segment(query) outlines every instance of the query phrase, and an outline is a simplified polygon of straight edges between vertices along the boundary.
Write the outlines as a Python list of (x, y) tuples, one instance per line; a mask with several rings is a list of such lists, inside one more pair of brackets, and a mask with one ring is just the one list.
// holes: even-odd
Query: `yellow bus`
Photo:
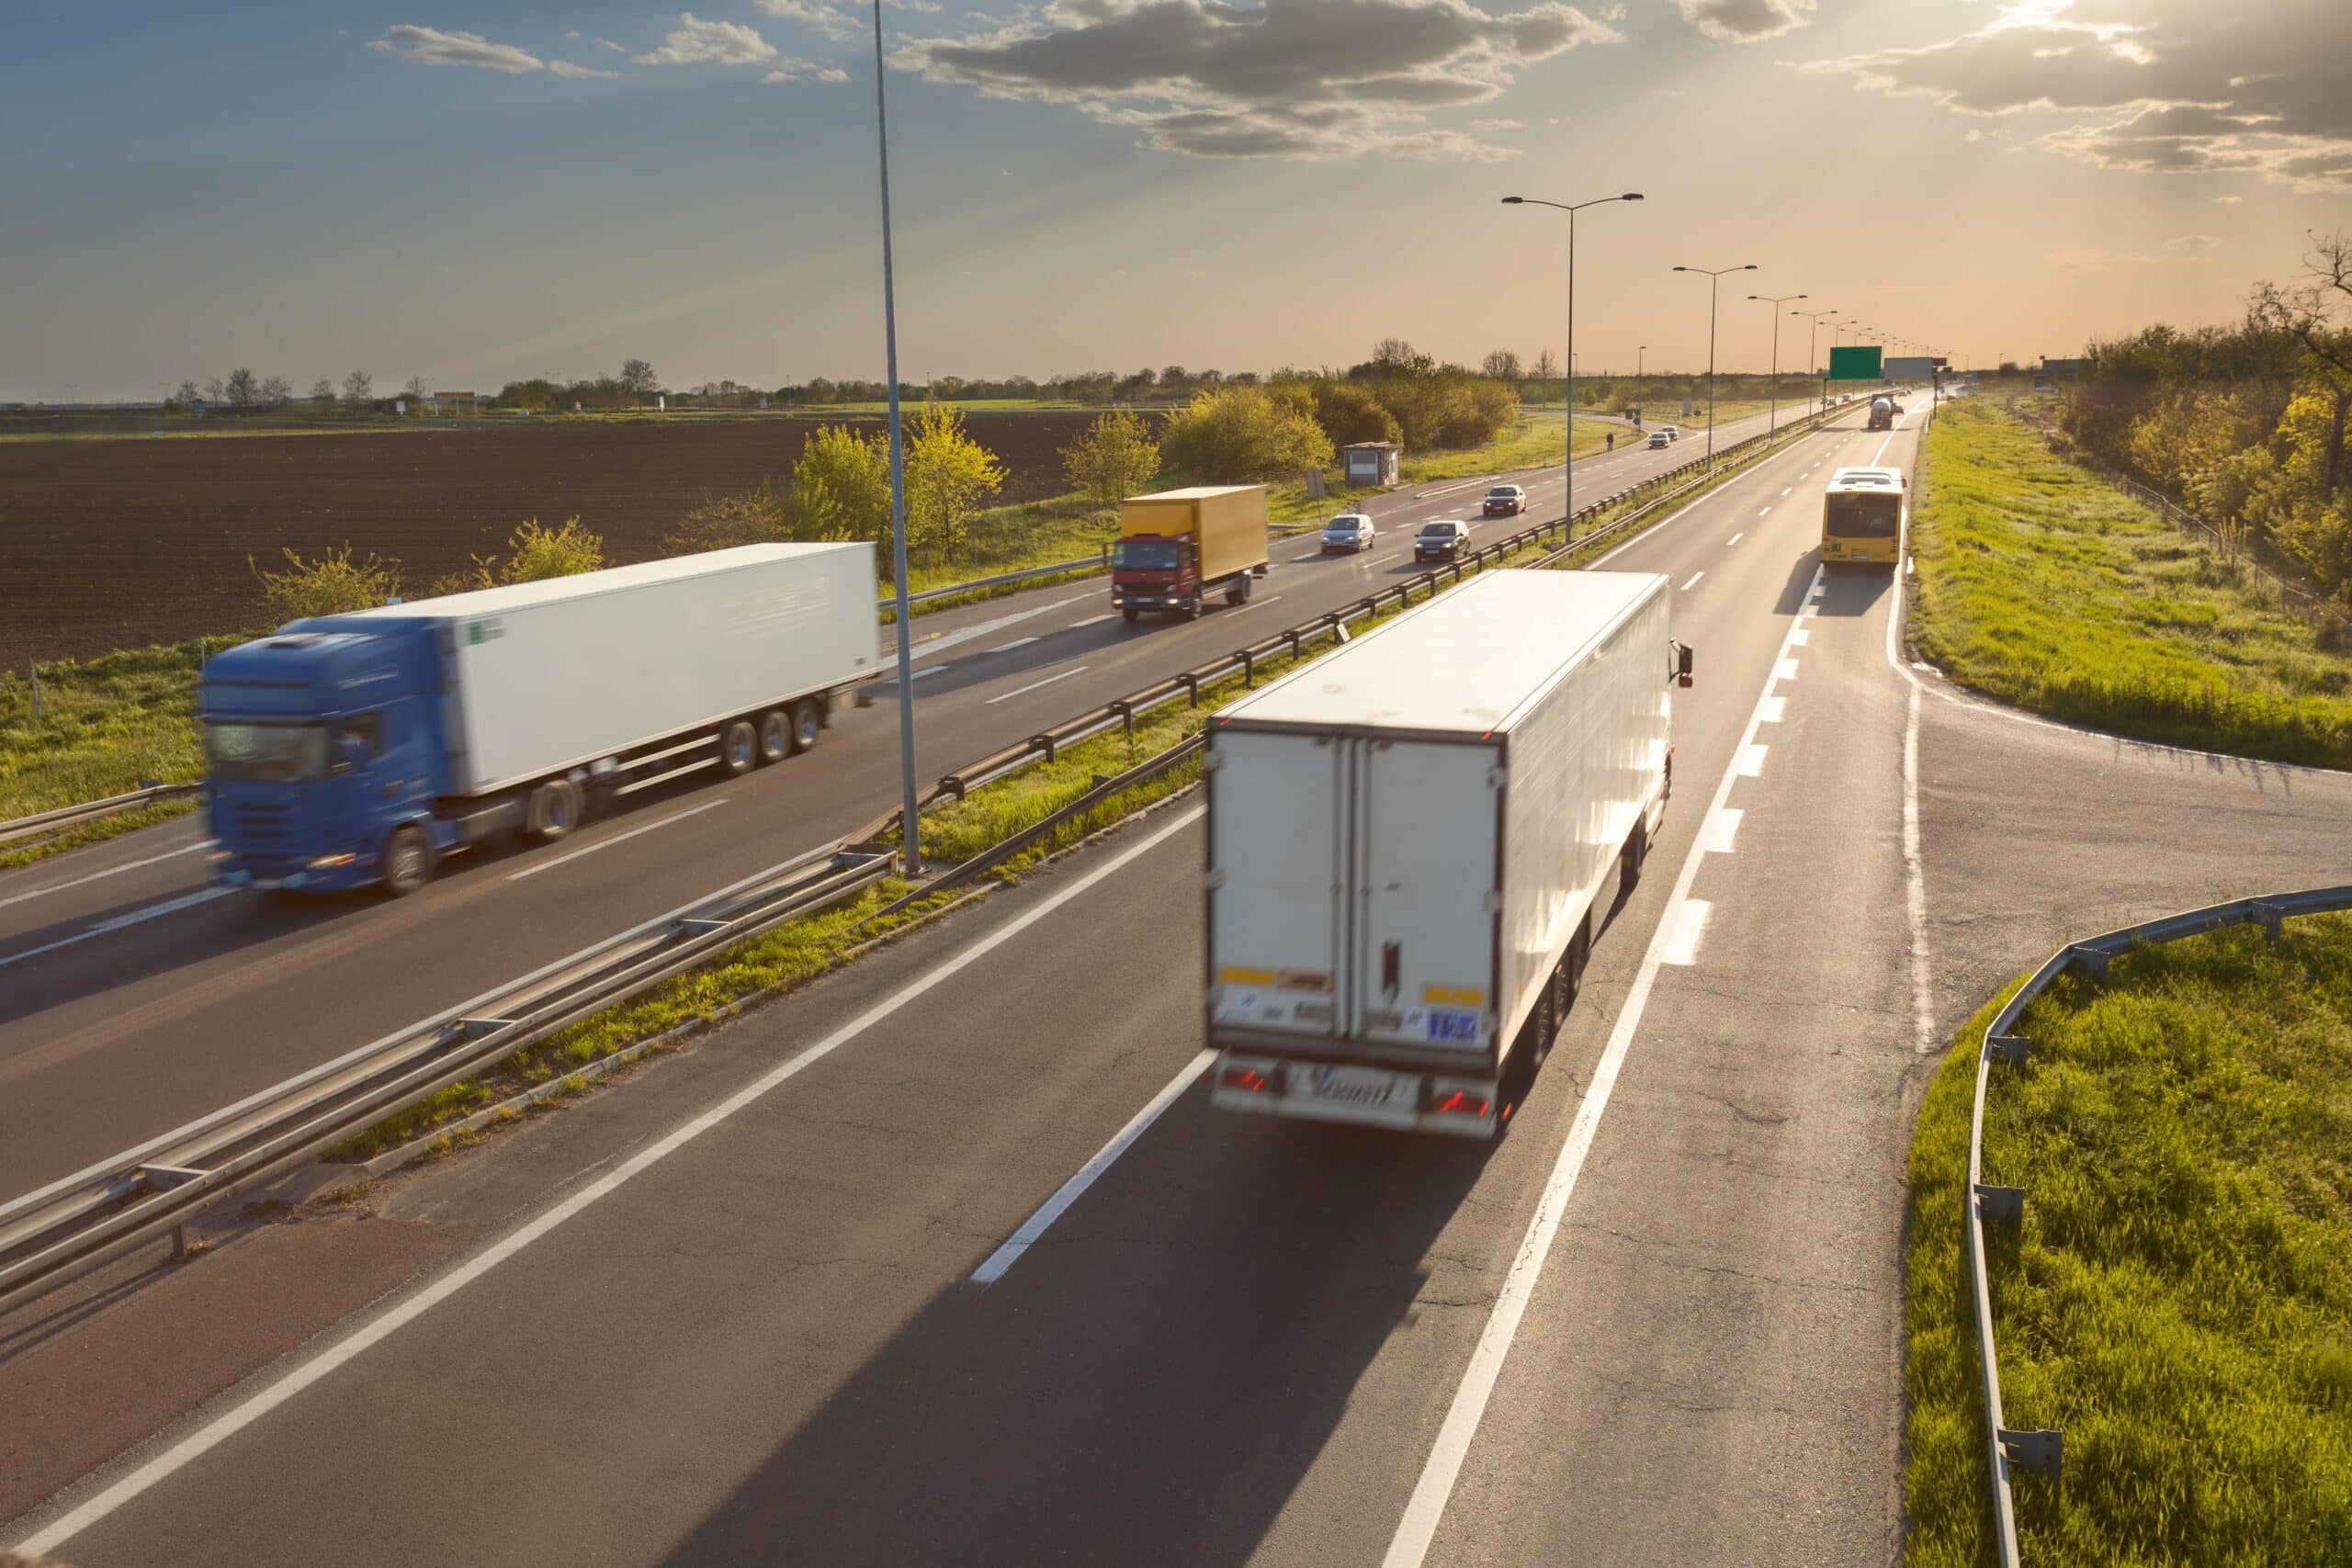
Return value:
[(1899, 566), (1907, 520), (1907, 495), (1902, 471), (1889, 468), (1848, 467), (1836, 469), (1826, 489), (1821, 553), (1824, 565), (1833, 567), (1850, 562)]

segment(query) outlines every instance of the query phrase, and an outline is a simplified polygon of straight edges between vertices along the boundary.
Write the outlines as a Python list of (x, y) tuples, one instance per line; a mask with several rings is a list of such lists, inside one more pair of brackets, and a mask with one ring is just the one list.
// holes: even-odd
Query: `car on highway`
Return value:
[(1515, 515), (1524, 511), (1527, 503), (1527, 493), (1523, 487), (1514, 484), (1501, 484), (1490, 489), (1484, 500), (1483, 513), (1487, 516), (1503, 515)]
[(1670, 445), (1673, 437), (1666, 429), (1661, 429), (1651, 432), (1646, 444), (1649, 449), (1667, 449)]
[(1469, 545), (1469, 528), (1467, 524), (1459, 520), (1437, 520), (1422, 525), (1414, 540), (1414, 555), (1416, 562), (1430, 560), (1457, 560)]
[(1321, 549), (1326, 554), (1340, 550), (1362, 551), (1371, 547), (1376, 535), (1373, 520), (1367, 515), (1356, 513), (1336, 515), (1326, 526), (1321, 534)]
[(1657, 433), (1665, 434), (1669, 442), (1679, 440), (1681, 434), (1678, 426), (1669, 423), (1658, 426)]

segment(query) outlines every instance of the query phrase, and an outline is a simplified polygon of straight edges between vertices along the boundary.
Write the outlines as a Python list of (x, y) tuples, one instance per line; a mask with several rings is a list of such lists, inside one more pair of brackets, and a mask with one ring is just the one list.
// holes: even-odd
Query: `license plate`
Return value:
[(1314, 1069), (1306, 1077), (1307, 1096), (1320, 1101), (1375, 1108), (1387, 1106), (1396, 1090), (1408, 1086), (1409, 1080), (1378, 1070), (1324, 1066)]

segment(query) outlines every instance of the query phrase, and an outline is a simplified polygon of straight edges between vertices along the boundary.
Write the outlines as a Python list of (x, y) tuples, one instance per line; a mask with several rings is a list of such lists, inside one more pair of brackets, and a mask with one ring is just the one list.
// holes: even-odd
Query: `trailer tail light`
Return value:
[(1221, 1082), (1224, 1088), (1254, 1093), (1268, 1091), (1275, 1087), (1273, 1078), (1269, 1075), (1252, 1068), (1238, 1066), (1228, 1068), (1222, 1074)]
[(1482, 1119), (1488, 1114), (1492, 1103), (1491, 1099), (1482, 1094), (1457, 1089), (1434, 1097), (1430, 1107), (1432, 1115), (1464, 1115)]

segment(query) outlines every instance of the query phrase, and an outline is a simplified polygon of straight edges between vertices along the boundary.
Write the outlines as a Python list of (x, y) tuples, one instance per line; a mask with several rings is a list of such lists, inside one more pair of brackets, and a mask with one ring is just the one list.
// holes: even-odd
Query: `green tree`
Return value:
[(232, 407), (244, 408), (252, 406), (257, 398), (259, 381), (249, 369), (242, 367), (232, 371), (226, 382), (223, 389), (227, 400)]
[(771, 483), (759, 488), (720, 497), (705, 496), (702, 502), (686, 513), (679, 527), (664, 538), (661, 552), (667, 557), (790, 539), (789, 493)]
[(1329, 466), (1334, 457), (1332, 443), (1314, 417), (1312, 397), (1305, 388), (1290, 382), (1296, 395), (1257, 387), (1232, 384), (1199, 393), (1170, 420), (1160, 444), (1171, 464), (1209, 480), (1230, 481), (1289, 477)]
[(260, 570), (248, 557), (248, 565), (260, 584), (266, 614), (272, 625), (281, 626), (299, 619), (346, 613), (383, 604), (401, 592), (401, 563), (370, 556), (354, 561), (348, 543), (307, 562), (289, 547), (281, 550), (288, 566), (281, 572)]
[(552, 530), (545, 527), (535, 518), (519, 526), (509, 538), (507, 558), (499, 570), (499, 581), (505, 583), (517, 583), (578, 574), (604, 568), (602, 537), (584, 530), (576, 515)]
[[(865, 436), (851, 426), (820, 426), (808, 441), (793, 470), (784, 521), (791, 537), (806, 541), (849, 540), (884, 541), (890, 530), (890, 486), (887, 443), (880, 435)], [(885, 550), (880, 564), (887, 577), (890, 565), (889, 552)]]
[(1098, 509), (1114, 509), (1124, 498), (1140, 491), (1159, 469), (1159, 449), (1145, 422), (1132, 412), (1122, 411), (1098, 417), (1078, 439), (1061, 450), (1064, 466), (1069, 482)]
[(970, 521), (996, 497), (1005, 480), (1007, 471), (995, 456), (966, 434), (963, 412), (933, 399), (917, 410), (906, 444), (906, 489), (910, 547), (920, 545), (933, 563), (954, 562), (967, 547)]
[(1368, 442), (1401, 442), (1402, 433), (1397, 422), (1368, 387), (1326, 376), (1312, 383), (1316, 418), (1336, 446)]

